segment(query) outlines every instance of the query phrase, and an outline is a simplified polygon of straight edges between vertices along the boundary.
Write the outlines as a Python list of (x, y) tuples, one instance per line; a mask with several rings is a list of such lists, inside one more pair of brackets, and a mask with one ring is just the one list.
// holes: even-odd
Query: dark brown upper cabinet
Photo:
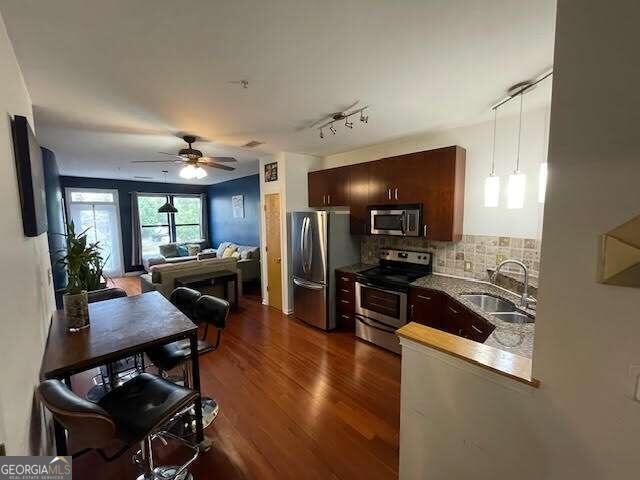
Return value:
[(422, 204), (422, 233), (427, 239), (443, 241), (457, 241), (461, 239), (463, 216), (465, 171), (465, 150), (457, 145), (432, 150), (407, 154), (368, 162), (309, 173), (309, 203), (310, 207), (349, 206), (351, 214), (351, 234), (368, 234), (368, 213), (367, 209), (368, 205)]
[(350, 232), (353, 234), (363, 235), (369, 233), (368, 212), (367, 208), (369, 204), (369, 174), (371, 167), (370, 162), (349, 166), (350, 220)]
[(339, 168), (327, 169), (308, 173), (308, 198), (310, 207), (349, 206), (349, 167), (337, 167)]

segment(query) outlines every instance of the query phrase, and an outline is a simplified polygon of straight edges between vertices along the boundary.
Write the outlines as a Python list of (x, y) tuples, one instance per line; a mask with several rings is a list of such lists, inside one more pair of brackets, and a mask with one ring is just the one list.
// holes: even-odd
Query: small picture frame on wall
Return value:
[(233, 195), (232, 198), (232, 204), (233, 218), (244, 218), (244, 195)]
[(273, 162), (271, 163), (265, 164), (265, 182), (270, 182), (277, 181), (278, 179), (278, 173), (277, 162)]

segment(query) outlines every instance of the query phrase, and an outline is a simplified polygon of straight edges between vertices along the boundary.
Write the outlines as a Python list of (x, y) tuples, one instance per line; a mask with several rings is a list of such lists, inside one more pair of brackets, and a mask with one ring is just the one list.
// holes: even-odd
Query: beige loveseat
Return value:
[[(140, 276), (142, 293), (157, 290), (168, 298), (175, 287), (175, 282), (176, 278), (206, 273), (223, 270), (229, 270), (238, 273), (238, 290), (240, 297), (242, 294), (242, 273), (238, 267), (237, 258), (208, 258), (201, 260), (193, 260), (176, 263), (166, 263), (152, 266), (149, 273)], [(228, 290), (233, 293), (233, 287)], [(222, 295), (221, 290), (218, 294)]]

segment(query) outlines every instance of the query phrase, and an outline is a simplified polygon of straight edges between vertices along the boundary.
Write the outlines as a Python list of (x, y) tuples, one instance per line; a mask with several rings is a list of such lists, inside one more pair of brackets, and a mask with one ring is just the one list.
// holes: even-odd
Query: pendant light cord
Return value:
[(520, 104), (519, 127), (518, 140), (517, 149), (516, 166), (515, 173), (519, 172), (520, 157), (521, 137), (522, 127), (523, 105), (523, 95), (521, 92), (520, 97)]
[(493, 139), (492, 149), (491, 168), (491, 176), (495, 176), (495, 157), (496, 141), (497, 119), (497, 108), (494, 108), (494, 118)]

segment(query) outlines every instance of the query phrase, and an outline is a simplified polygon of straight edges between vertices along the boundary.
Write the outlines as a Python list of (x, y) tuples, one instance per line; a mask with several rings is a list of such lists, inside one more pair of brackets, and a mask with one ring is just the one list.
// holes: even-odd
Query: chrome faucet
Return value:
[(490, 277), (490, 281), (494, 283), (502, 267), (507, 264), (513, 264), (517, 265), (521, 267), (524, 273), (524, 284), (523, 291), (520, 302), (520, 306), (525, 309), (528, 307), (530, 300), (528, 294), (529, 275), (527, 267), (521, 262), (517, 260), (512, 259), (508, 259), (503, 261), (499, 264), (494, 272)]

